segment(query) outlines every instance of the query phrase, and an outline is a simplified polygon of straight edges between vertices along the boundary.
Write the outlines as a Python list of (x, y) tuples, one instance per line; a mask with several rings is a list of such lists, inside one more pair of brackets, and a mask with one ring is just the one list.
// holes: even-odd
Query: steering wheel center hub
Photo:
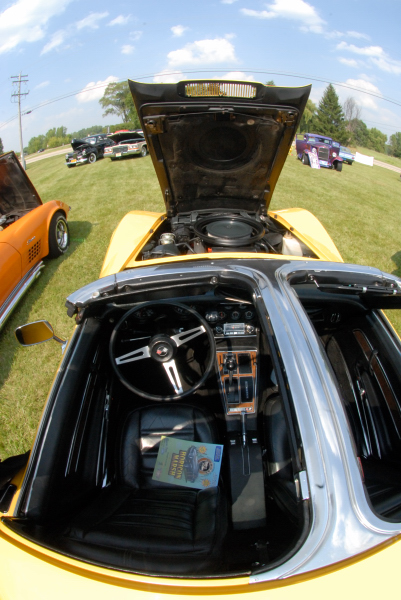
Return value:
[(152, 358), (158, 362), (167, 362), (173, 359), (176, 353), (177, 346), (173, 340), (169, 336), (165, 335), (157, 335), (152, 338), (149, 343), (150, 355)]

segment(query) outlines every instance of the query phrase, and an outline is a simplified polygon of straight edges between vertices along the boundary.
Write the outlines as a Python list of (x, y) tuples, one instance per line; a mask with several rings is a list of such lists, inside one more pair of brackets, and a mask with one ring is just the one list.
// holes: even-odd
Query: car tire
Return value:
[(53, 216), (50, 223), (48, 236), (49, 246), (49, 252), (48, 256), (51, 258), (57, 258), (66, 252), (68, 248), (70, 239), (69, 236), (69, 230), (66, 218), (61, 212), (56, 212)]
[(143, 147), (142, 145), (141, 152), (141, 156), (144, 157), (148, 154), (147, 147), (145, 144)]
[(68, 164), (67, 166), (68, 168), (72, 168), (76, 166), (74, 165), (72, 165)]
[(342, 170), (342, 167), (343, 163), (337, 161), (335, 164), (335, 169), (339, 172), (343, 171)]
[(304, 165), (309, 166), (310, 164), (309, 157), (308, 155), (304, 153), (301, 160)]
[(89, 154), (88, 158), (88, 162), (92, 164), (93, 163), (95, 163), (97, 159), (96, 154), (92, 152), (92, 153)]

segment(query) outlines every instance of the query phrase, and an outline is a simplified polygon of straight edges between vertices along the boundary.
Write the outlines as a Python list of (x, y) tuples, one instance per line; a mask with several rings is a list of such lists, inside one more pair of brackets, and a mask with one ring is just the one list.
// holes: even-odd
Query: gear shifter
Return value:
[(233, 371), (237, 369), (237, 363), (234, 355), (228, 355), (226, 359), (226, 361), (225, 365), (229, 373), (229, 383), (230, 387), (232, 385), (233, 375)]
[(229, 374), (228, 381), (226, 379), (225, 385), (227, 397), (228, 404), (235, 404), (239, 403), (239, 398), (238, 379), (233, 377), (234, 371), (236, 374), (238, 365), (235, 356), (228, 354), (224, 364), (226, 372)]

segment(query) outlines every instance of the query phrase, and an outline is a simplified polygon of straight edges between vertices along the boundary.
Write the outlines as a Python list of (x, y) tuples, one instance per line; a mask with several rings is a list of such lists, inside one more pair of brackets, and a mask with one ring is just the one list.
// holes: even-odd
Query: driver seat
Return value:
[(211, 414), (189, 405), (168, 403), (142, 407), (129, 413), (122, 427), (119, 445), (116, 483), (102, 490), (99, 496), (74, 519), (65, 535), (67, 549), (87, 559), (124, 568), (161, 574), (189, 574), (215, 571), (218, 564), (227, 528), (227, 502), (221, 486), (200, 490), (154, 481), (152, 477), (160, 442), (162, 436), (173, 436), (181, 439), (209, 443), (218, 443), (216, 424)]

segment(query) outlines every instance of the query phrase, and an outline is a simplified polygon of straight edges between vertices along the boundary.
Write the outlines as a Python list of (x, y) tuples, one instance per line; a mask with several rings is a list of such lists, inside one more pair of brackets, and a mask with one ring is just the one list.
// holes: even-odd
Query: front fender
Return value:
[(113, 234), (101, 268), (100, 277), (102, 277), (119, 272), (133, 259), (137, 256), (140, 250), (164, 220), (166, 216), (161, 213), (142, 211), (131, 211), (122, 219)]

